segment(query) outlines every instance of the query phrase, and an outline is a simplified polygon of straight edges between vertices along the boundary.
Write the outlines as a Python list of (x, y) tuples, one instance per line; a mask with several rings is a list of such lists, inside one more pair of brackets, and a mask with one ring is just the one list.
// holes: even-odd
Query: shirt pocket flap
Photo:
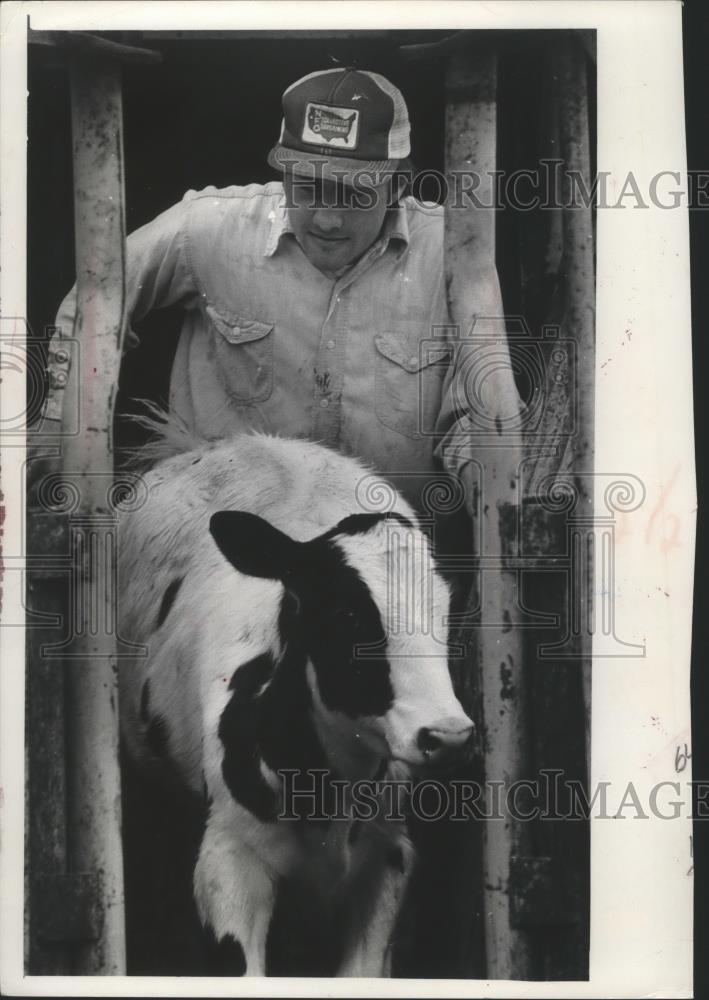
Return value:
[(237, 316), (226, 316), (211, 306), (207, 306), (206, 311), (212, 323), (222, 336), (231, 344), (244, 344), (262, 339), (273, 330), (274, 324)]
[(409, 338), (393, 332), (386, 332), (375, 335), (374, 339), (377, 349), (383, 356), (408, 372), (415, 373), (431, 365), (447, 360), (451, 353), (451, 347), (446, 344), (437, 344), (427, 340), (412, 344)]

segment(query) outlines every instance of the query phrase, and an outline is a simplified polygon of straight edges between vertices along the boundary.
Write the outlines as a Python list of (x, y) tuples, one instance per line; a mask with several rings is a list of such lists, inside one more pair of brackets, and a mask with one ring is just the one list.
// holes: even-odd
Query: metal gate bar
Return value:
[[(70, 51), (77, 298), (73, 336), (77, 342), (69, 379), (70, 393), (58, 386), (63, 399), (61, 477), (45, 477), (45, 493), (72, 497), (69, 581), (45, 566), (66, 554), (68, 528), (63, 514), (30, 511), (31, 527), (45, 543), (32, 548), (45, 562), (32, 573), (30, 588), (46, 610), (57, 611), (64, 620), (64, 641), (54, 645), (30, 644), (28, 734), (30, 749), (30, 864), (29, 971), (33, 973), (118, 974), (126, 973), (116, 659), (115, 514), (113, 507), (112, 423), (124, 334), (125, 232), (121, 84), (120, 59), (155, 61), (160, 55), (119, 45), (87, 34), (64, 32), (30, 39)], [(47, 693), (58, 699), (48, 718)], [(75, 422), (74, 408), (78, 408), (78, 433)], [(43, 777), (43, 761), (51, 764)], [(42, 804), (39, 791), (49, 793)], [(42, 742), (45, 725), (49, 743)]]
[(75, 592), (76, 634), (67, 671), (67, 703), (71, 715), (67, 733), (69, 860), (70, 872), (99, 874), (103, 916), (96, 939), (76, 948), (77, 973), (125, 973), (123, 886), (115, 633), (108, 626), (112, 613), (113, 588), (101, 585), (100, 576), (112, 570), (102, 549), (106, 541), (107, 491), (113, 476), (111, 427), (121, 354), (124, 301), (124, 252), (125, 240), (121, 83), (119, 64), (105, 59), (81, 58), (74, 61), (71, 74), (77, 300), (74, 334), (80, 343), (84, 382), (79, 388), (80, 435), (66, 439), (63, 467), (76, 483), (87, 545), (75, 545), (75, 573), (82, 592)]
[[(500, 782), (506, 787), (522, 776), (526, 733), (521, 635), (513, 627), (517, 599), (516, 573), (505, 568), (505, 557), (514, 547), (503, 535), (503, 523), (516, 524), (516, 518), (504, 514), (518, 503), (520, 450), (519, 430), (510, 419), (518, 406), (503, 317), (499, 313), (498, 288), (488, 287), (495, 278), (495, 211), (467, 209), (450, 198), (446, 207), (445, 264), (450, 310), (460, 338), (459, 368), (469, 360), (471, 383), (477, 378), (486, 380), (486, 399), (493, 398), (497, 412), (472, 413), (471, 438), (459, 443), (470, 463), (464, 468), (468, 488), (478, 500), (472, 543), (472, 554), (500, 566), (498, 572), (480, 571), (477, 600), (481, 626), (477, 631), (477, 689), (481, 693), (485, 779)], [(497, 52), (471, 43), (449, 57), (446, 78), (446, 175), (475, 178), (481, 203), (494, 205), (494, 173), (497, 163)], [(483, 841), (485, 944), (488, 979), (523, 979), (529, 975), (530, 957), (526, 933), (512, 926), (510, 918), (510, 863), (514, 853), (527, 853), (522, 842), (526, 830), (507, 819), (485, 824)], [(481, 358), (487, 354), (497, 359), (482, 375)], [(498, 430), (483, 431), (492, 422)], [(449, 182), (449, 192), (457, 186)]]

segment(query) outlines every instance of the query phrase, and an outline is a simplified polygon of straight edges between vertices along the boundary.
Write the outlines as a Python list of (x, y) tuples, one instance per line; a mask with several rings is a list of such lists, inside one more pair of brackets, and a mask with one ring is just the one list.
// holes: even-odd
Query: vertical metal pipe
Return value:
[[(497, 427), (486, 434), (474, 433), (465, 447), (472, 461), (465, 470), (471, 490), (477, 488), (479, 497), (474, 545), (480, 544), (481, 563), (500, 567), (517, 544), (511, 535), (518, 520), (508, 512), (518, 504), (521, 440), (513, 416), (519, 404), (511, 368), (495, 270), (495, 211), (462, 206), (449, 199), (446, 210), (445, 263), (450, 311), (461, 337), (459, 363), (469, 363), (472, 372), (485, 371), (484, 396), (489, 405), (484, 414), (473, 414), (472, 425)], [(480, 577), (481, 624), (477, 656), (484, 726), (485, 779), (500, 782), (504, 788), (521, 776), (526, 735), (522, 651), (519, 632), (512, 628), (518, 603), (515, 573), (504, 570), (482, 570)], [(482, 204), (494, 204), (497, 126), (497, 53), (486, 48), (462, 50), (449, 57), (446, 80), (446, 170), (449, 177), (449, 192), (454, 189), (451, 172), (461, 172), (479, 180), (476, 192)], [(514, 829), (509, 818), (486, 825), (483, 848), (485, 896), (487, 977), (492, 978), (528, 978), (530, 957), (524, 934), (510, 925), (510, 864), (512, 855), (523, 850), (520, 840), (524, 829)], [(470, 483), (471, 469), (480, 469), (480, 482)], [(486, 355), (495, 359), (491, 366), (475, 360)]]
[[(107, 58), (76, 54), (71, 75), (77, 289), (75, 335), (79, 341), (82, 363), (72, 369), (85, 375), (79, 390), (80, 434), (65, 440), (64, 469), (79, 488), (79, 513), (90, 537), (104, 534), (112, 467), (111, 425), (120, 363), (124, 305), (124, 222), (121, 78), (118, 64)], [(73, 570), (83, 582), (74, 592), (84, 595), (75, 610), (78, 626), (67, 671), (68, 697), (68, 820), (69, 868), (74, 873), (96, 873), (100, 878), (102, 915), (96, 939), (76, 947), (76, 973), (125, 974), (125, 946), (115, 636), (109, 629), (89, 627), (98, 609), (100, 621), (110, 621), (112, 608), (93, 609), (92, 602), (110, 600), (111, 588), (97, 586), (97, 578), (107, 569), (100, 558), (91, 558), (91, 546), (85, 546)]]
[[(565, 325), (566, 335), (573, 337), (577, 345), (576, 385), (578, 425), (573, 444), (573, 470), (577, 477), (579, 499), (576, 515), (593, 518), (593, 488), (594, 454), (595, 326), (595, 268), (592, 206), (578, 203), (578, 198), (573, 206), (563, 212), (564, 249), (561, 268), (566, 280)], [(586, 55), (576, 40), (568, 38), (555, 49), (556, 72), (554, 76), (559, 113), (560, 152), (564, 162), (562, 181), (562, 205), (572, 203), (570, 172), (582, 177), (586, 190), (591, 190), (591, 166)], [(587, 780), (591, 781), (590, 736), (591, 712), (591, 642), (588, 636), (581, 651), (586, 725)]]

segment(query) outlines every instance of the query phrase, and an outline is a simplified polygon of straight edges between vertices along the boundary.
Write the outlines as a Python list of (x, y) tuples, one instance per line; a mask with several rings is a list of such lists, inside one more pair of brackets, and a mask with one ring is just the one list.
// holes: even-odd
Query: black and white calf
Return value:
[[(413, 859), (404, 821), (379, 817), (370, 821), (328, 818), (334, 781), (406, 776), (419, 765), (460, 749), (468, 740), (473, 726), (454, 695), (448, 673), (445, 622), (449, 601), (448, 587), (434, 569), (428, 542), (407, 502), (397, 496), (391, 514), (355, 513), (357, 488), (369, 471), (359, 463), (312, 443), (248, 434), (164, 458), (147, 474), (148, 502), (122, 519), (120, 537), (122, 636), (147, 646), (149, 656), (121, 666), (121, 730), (129, 753), (144, 766), (168, 769), (190, 790), (207, 796), (208, 816), (193, 881), (198, 914), (232, 974), (265, 975), (266, 939), (280, 884), (298, 885), (305, 898), (320, 898), (342, 927), (343, 949), (338, 975), (385, 976), (391, 935)], [(296, 771), (295, 787), (321, 789), (323, 801), (285, 803), (283, 773)], [(300, 819), (278, 818), (295, 809)], [(307, 771), (327, 774), (320, 783)]]

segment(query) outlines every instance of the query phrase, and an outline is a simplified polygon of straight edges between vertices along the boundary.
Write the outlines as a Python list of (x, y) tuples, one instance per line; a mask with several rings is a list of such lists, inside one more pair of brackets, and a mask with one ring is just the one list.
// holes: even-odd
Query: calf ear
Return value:
[(209, 527), (210, 532), (221, 553), (239, 572), (252, 576), (271, 579), (282, 580), (295, 570), (299, 561), (301, 545), (259, 516), (247, 512), (235, 511), (220, 511), (211, 516)]

